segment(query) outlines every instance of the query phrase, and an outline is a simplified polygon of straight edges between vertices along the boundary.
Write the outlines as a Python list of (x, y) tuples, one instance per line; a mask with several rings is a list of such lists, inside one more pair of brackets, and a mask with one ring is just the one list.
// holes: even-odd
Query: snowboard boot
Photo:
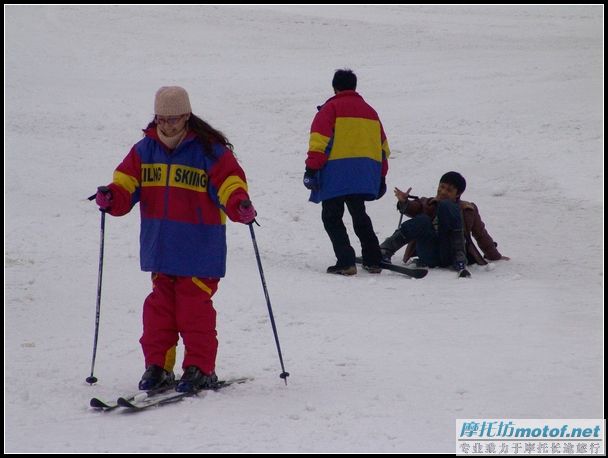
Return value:
[(399, 228), (391, 236), (386, 239), (380, 244), (380, 248), (382, 255), (382, 261), (391, 263), (391, 258), (394, 254), (397, 251), (404, 246), (409, 242), (403, 234)]
[(357, 273), (357, 269), (355, 265), (349, 266), (343, 266), (335, 265), (327, 268), (327, 273), (344, 275), (347, 276), (351, 276), (356, 274)]
[(466, 268), (467, 261), (464, 235), (462, 230), (452, 230), (449, 235), (451, 252), (452, 256), (452, 264), (455, 270), (457, 271), (460, 278), (464, 278), (472, 276)]
[(214, 371), (210, 374), (205, 374), (197, 366), (188, 366), (185, 370), (175, 389), (178, 392), (193, 392), (202, 389), (212, 389), (217, 386), (218, 378)]
[(150, 365), (146, 370), (143, 375), (139, 383), (139, 389), (147, 391), (162, 387), (164, 385), (168, 385), (174, 383), (174, 376), (173, 372), (166, 371), (161, 367), (157, 365)]

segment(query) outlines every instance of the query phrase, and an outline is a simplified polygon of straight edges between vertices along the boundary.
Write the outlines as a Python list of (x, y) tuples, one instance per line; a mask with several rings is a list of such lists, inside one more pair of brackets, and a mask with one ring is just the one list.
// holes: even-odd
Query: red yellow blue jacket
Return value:
[(388, 173), (388, 159), (390, 152), (385, 133), (376, 111), (353, 89), (340, 92), (325, 102), (316, 115), (312, 123), (306, 165), (308, 169), (319, 170), (320, 189), (311, 193), (309, 200), (316, 203), (339, 196), (354, 194), (363, 194), (368, 199), (375, 199), (379, 193), (381, 178)]
[(141, 215), (140, 254), (141, 270), (164, 273), (169, 275), (215, 278), (224, 277), (227, 251), (225, 227), (226, 213), (233, 221), (238, 219), (237, 211), (241, 200), (248, 199), (246, 177), (231, 150), (220, 144), (213, 144), (212, 151), (207, 153), (193, 132), (189, 132), (175, 150), (171, 151), (160, 141), (155, 128), (148, 128), (142, 140), (135, 144), (122, 162), (115, 170), (110, 188), (113, 198), (109, 213), (115, 216), (121, 216), (129, 212), (138, 201)]

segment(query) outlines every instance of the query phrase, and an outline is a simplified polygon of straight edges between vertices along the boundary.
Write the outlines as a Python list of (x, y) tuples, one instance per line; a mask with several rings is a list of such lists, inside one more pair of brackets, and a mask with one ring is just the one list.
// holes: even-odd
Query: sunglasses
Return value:
[(181, 116), (169, 117), (165, 117), (155, 116), (155, 122), (160, 125), (165, 123), (169, 125), (174, 125), (178, 123), (183, 117), (183, 115)]

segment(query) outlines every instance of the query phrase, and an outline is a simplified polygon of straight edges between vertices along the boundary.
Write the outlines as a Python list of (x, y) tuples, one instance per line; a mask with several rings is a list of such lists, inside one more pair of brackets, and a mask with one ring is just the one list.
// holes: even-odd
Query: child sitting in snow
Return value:
[[(430, 267), (444, 267), (451, 266), (458, 271), (460, 277), (467, 277), (471, 275), (466, 269), (467, 263), (487, 264), (487, 260), (509, 260), (497, 250), (497, 245), (487, 231), (475, 204), (459, 199), (466, 188), (466, 182), (460, 173), (451, 171), (441, 177), (435, 198), (413, 198), (409, 195), (411, 188), (404, 192), (395, 187), (394, 193), (398, 200), (397, 207), (400, 212), (412, 218), (402, 224), (397, 231), (380, 245), (384, 261), (388, 262), (397, 250), (408, 244), (402, 261), (407, 262), (415, 253), (421, 262)], [(472, 241), (473, 236), (482, 252), (483, 256)]]

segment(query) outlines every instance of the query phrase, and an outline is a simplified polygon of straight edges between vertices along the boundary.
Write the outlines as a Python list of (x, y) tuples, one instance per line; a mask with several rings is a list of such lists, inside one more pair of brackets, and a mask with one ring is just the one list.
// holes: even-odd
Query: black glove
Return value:
[(312, 169), (306, 168), (303, 179), (303, 183), (306, 188), (313, 191), (317, 191), (320, 187), (318, 171)]
[(378, 195), (376, 199), (379, 199), (386, 193), (387, 189), (385, 177), (381, 177), (381, 181), (379, 190)]

